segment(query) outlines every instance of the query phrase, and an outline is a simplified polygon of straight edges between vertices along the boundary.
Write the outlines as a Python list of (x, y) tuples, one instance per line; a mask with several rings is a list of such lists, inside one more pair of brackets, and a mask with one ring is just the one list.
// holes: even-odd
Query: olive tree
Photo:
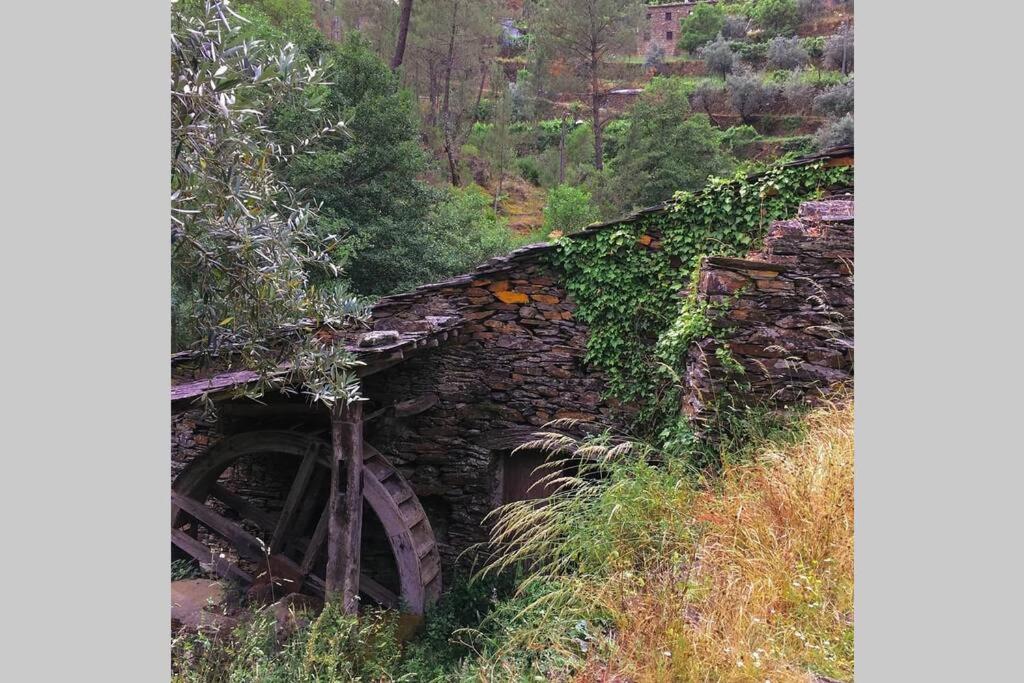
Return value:
[(844, 26), (841, 30), (827, 39), (824, 50), (823, 61), (826, 67), (841, 70), (845, 76), (854, 70), (854, 39), (852, 30)]
[[(342, 242), (337, 236), (317, 237), (308, 227), (313, 212), (294, 189), (280, 179), (273, 169), (292, 152), (274, 143), (264, 112), (289, 99), (305, 99), (314, 107), (323, 68), (307, 63), (293, 44), (277, 47), (258, 40), (240, 38), (241, 19), (225, 0), (208, 0), (187, 6), (173, 5), (171, 47), (171, 194), (172, 326), (175, 349), (189, 348), (202, 358), (228, 354), (264, 378), (254, 393), (270, 385), (283, 363), (310, 395), (328, 403), (357, 397), (350, 356), (342, 349), (309, 341), (309, 335), (297, 334), (291, 344), (282, 332), (312, 321), (321, 322), (332, 318), (336, 302), (309, 285), (310, 273), (320, 268), (335, 269), (329, 253)], [(344, 130), (343, 123), (324, 126), (317, 134), (328, 135)]]
[(781, 36), (772, 39), (768, 45), (767, 56), (768, 65), (773, 69), (792, 70), (805, 66), (810, 60), (807, 50), (803, 46), (800, 39), (796, 37), (786, 38)]
[(724, 37), (731, 39), (745, 39), (749, 28), (749, 20), (743, 16), (727, 15), (722, 26), (721, 32)]
[(824, 151), (836, 147), (854, 144), (854, 117), (852, 112), (840, 118), (827, 121), (817, 132), (815, 136), (815, 142), (819, 150)]
[(705, 46), (701, 52), (703, 58), (709, 72), (723, 78), (732, 72), (736, 61), (736, 57), (729, 42), (719, 35), (719, 38)]
[(814, 98), (814, 110), (821, 114), (834, 117), (841, 117), (854, 111), (854, 84), (852, 78), (846, 82), (830, 86)]
[(749, 70), (744, 70), (727, 77), (726, 85), (731, 103), (740, 115), (744, 123), (751, 123), (757, 114), (761, 112), (772, 104), (777, 94), (776, 86), (764, 82), (760, 74)]

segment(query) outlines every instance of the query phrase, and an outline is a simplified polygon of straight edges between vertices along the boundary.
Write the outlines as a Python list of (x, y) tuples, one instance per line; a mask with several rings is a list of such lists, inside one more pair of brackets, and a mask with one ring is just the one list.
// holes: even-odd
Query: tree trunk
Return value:
[(591, 87), (592, 121), (594, 140), (595, 168), (600, 172), (603, 168), (603, 132), (600, 119), (600, 108), (602, 97), (599, 88), (598, 70), (599, 62), (596, 52), (592, 52), (591, 57)]
[(565, 141), (567, 130), (569, 123), (569, 114), (564, 114), (560, 126), (559, 152), (558, 184), (563, 184), (565, 176)]
[(603, 132), (600, 117), (600, 109), (601, 95), (595, 92), (592, 96), (592, 120), (594, 140), (595, 168), (600, 172), (603, 168)]
[[(362, 402), (335, 405), (331, 411), (332, 451), (331, 480), (328, 527), (328, 559), (325, 580), (327, 597), (340, 598), (344, 614), (356, 614), (358, 610), (358, 596), (360, 569), (360, 554), (363, 499), (363, 433)], [(344, 469), (346, 486), (343, 493), (341, 489), (341, 471)]]
[(482, 96), (486, 81), (487, 69), (487, 64), (481, 59), (481, 77), (475, 104), (473, 115), (473, 123), (476, 123), (479, 119), (479, 115)]
[(454, 65), (454, 50), (458, 24), (457, 19), (460, 2), (453, 3), (453, 9), (446, 67), (443, 97), (442, 120), (444, 145), (450, 173), (452, 185), (456, 187), (460, 186), (460, 180), (455, 155), (450, 106), (451, 78)]
[(412, 8), (413, 0), (402, 0), (398, 34), (395, 52), (390, 64), (391, 70), (397, 70), (401, 65), (403, 61), (409, 27)]
[(428, 117), (428, 124), (432, 126), (436, 125), (438, 114), (439, 91), (437, 73), (437, 64), (432, 58), (428, 63), (429, 91), (430, 110)]

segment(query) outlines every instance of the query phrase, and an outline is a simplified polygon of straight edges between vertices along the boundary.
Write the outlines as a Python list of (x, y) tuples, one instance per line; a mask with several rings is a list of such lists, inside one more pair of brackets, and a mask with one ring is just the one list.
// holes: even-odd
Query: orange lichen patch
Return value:
[(640, 236), (637, 240), (638, 243), (645, 246), (650, 245), (653, 239), (650, 235), (645, 235)]
[(529, 301), (529, 297), (524, 293), (513, 291), (499, 291), (494, 294), (503, 302), (508, 304), (519, 303), (526, 303)]
[(530, 298), (534, 301), (541, 303), (550, 304), (555, 304), (559, 303), (559, 299), (555, 296), (542, 294), (533, 294)]
[(509, 284), (507, 280), (502, 280), (489, 285), (488, 289), (492, 292), (498, 292), (505, 291), (509, 289)]

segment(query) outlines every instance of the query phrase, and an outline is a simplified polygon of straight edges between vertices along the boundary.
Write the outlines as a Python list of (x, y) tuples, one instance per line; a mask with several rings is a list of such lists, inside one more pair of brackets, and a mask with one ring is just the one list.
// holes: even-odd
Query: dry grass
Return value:
[(693, 499), (692, 516), (705, 527), (694, 550), (697, 558), (688, 574), (668, 565), (642, 578), (617, 576), (602, 589), (603, 597), (616, 599), (609, 607), (616, 616), (616, 651), (606, 663), (591, 662), (578, 680), (682, 681), (810, 681), (815, 673), (846, 681), (853, 679), (853, 409), (850, 405), (820, 409), (808, 415), (808, 434), (801, 442), (781, 448), (764, 447), (753, 464), (728, 467), (713, 490), (704, 491)]

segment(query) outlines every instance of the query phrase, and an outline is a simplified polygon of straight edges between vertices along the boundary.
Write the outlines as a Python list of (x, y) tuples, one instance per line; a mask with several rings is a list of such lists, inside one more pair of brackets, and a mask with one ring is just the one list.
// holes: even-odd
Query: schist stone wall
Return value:
[[(469, 568), (474, 558), (467, 550), (487, 540), (486, 515), (501, 503), (522, 495), (537, 454), (510, 455), (512, 449), (526, 442), (547, 422), (565, 417), (580, 423), (560, 430), (572, 433), (622, 427), (629, 419), (630, 408), (602, 398), (605, 384), (599, 372), (583, 365), (588, 329), (579, 320), (557, 272), (548, 264), (549, 246), (535, 244), (489, 262), (470, 274), (383, 299), (373, 309), (373, 330), (419, 331), (443, 321), (459, 320), (447, 340), (362, 379), (368, 414), (393, 406), (365, 425), (365, 439), (386, 455), (408, 480), (427, 513), (435, 533), (447, 586), (456, 567)], [(848, 196), (803, 204), (796, 219), (774, 223), (763, 250), (744, 259), (707, 258), (699, 282), (699, 295), (725, 306), (719, 324), (732, 355), (746, 370), (739, 378), (720, 364), (710, 340), (697, 341), (688, 351), (684, 411), (699, 418), (718, 394), (739, 382), (751, 385), (744, 395), (756, 400), (769, 399), (792, 404), (853, 375), (853, 199)], [(175, 475), (191, 458), (200, 457), (221, 435), (237, 429), (276, 428), (268, 422), (205, 422), (200, 411), (191, 408), (172, 417), (172, 465)], [(239, 472), (247, 494), (273, 505), (274, 487), (259, 471)], [(306, 421), (293, 428), (325, 430), (326, 425)], [(648, 237), (645, 246), (656, 250), (658, 242)]]
[[(368, 400), (367, 413), (400, 403), (419, 403), (419, 413), (401, 418), (395, 410), (365, 424), (365, 439), (382, 452), (407, 478), (428, 515), (438, 543), (446, 584), (457, 564), (468, 570), (473, 556), (463, 552), (488, 539), (484, 516), (507, 499), (506, 475), (516, 470), (518, 495), (522, 495), (523, 463), (538, 464), (528, 453), (519, 459), (509, 453), (550, 421), (563, 418), (581, 421), (576, 427), (560, 427), (561, 431), (582, 436), (587, 431), (619, 427), (627, 412), (615, 402), (603, 400), (604, 382), (597, 372), (582, 365), (588, 329), (574, 317), (575, 307), (547, 261), (549, 246), (534, 245), (490, 261), (470, 274), (381, 300), (373, 309), (373, 330), (415, 331), (439, 318), (461, 320), (457, 333), (435, 348), (426, 349), (388, 369), (363, 378), (363, 394)], [(226, 432), (262, 428), (253, 418), (241, 423), (205, 421), (199, 409), (189, 409), (172, 416), (172, 469), (175, 476), (187, 462), (205, 452)], [(279, 508), (283, 495), (262, 470), (248, 469), (231, 479), (244, 489), (244, 494), (269, 508)], [(325, 427), (307, 422), (300, 429)]]
[[(553, 273), (544, 263), (544, 250), (524, 249), (488, 271), (487, 266), (475, 274), (387, 299), (374, 308), (375, 329), (398, 329), (426, 316), (460, 314), (466, 321), (459, 336), (440, 347), (365, 379), (364, 393), (384, 406), (411, 398), (433, 394), (437, 405), (408, 419), (375, 421), (368, 426), (367, 440), (384, 452), (408, 479), (431, 519), (445, 569), (450, 571), (463, 551), (488, 537), (483, 517), (506, 499), (505, 469), (518, 466), (509, 450), (529, 440), (540, 427), (553, 419), (568, 418), (614, 427), (623, 410), (616, 403), (601, 400), (604, 386), (600, 376), (583, 365), (587, 328), (574, 318), (575, 307)], [(460, 562), (467, 566), (473, 559), (467, 554)]]
[(796, 219), (775, 222), (765, 241), (765, 249), (745, 259), (710, 258), (705, 261), (699, 282), (699, 295), (727, 307), (717, 322), (732, 356), (745, 368), (741, 376), (722, 366), (709, 339), (692, 345), (688, 351), (684, 411), (693, 416), (700, 416), (721, 392), (738, 384), (750, 386), (742, 392), (729, 391), (732, 397), (750, 401), (768, 400), (787, 405), (813, 398), (834, 383), (852, 380), (854, 355), (853, 271), (854, 267), (854, 201), (850, 195), (802, 204)]

